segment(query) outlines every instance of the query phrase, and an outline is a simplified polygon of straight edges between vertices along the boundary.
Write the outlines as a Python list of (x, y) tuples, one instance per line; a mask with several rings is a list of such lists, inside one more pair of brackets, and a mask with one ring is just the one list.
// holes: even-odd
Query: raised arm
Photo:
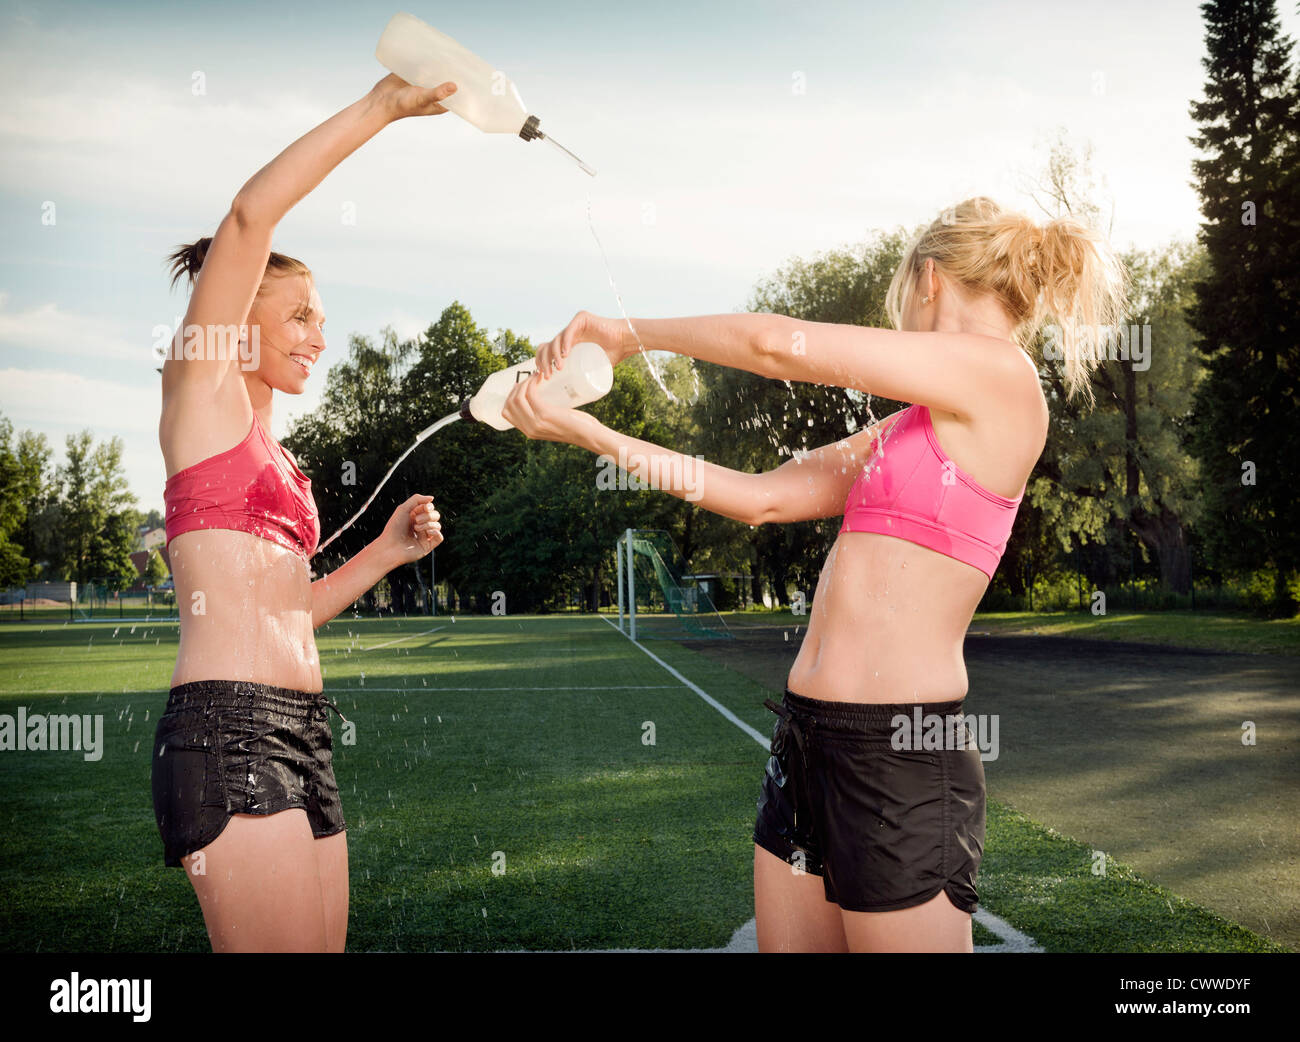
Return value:
[(434, 114), (446, 111), (438, 102), (455, 91), (451, 82), (434, 89), (414, 87), (395, 76), (388, 76), (364, 96), (291, 144), (240, 188), (213, 238), (190, 299), (181, 333), (182, 337), (198, 330), (204, 341), (203, 358), (178, 359), (169, 356), (163, 367), (163, 398), (182, 388), (215, 393), (236, 364), (218, 348), (231, 329), (245, 322), (269, 260), (273, 231), (287, 212), (320, 183), (333, 168), (391, 121), (408, 116)]

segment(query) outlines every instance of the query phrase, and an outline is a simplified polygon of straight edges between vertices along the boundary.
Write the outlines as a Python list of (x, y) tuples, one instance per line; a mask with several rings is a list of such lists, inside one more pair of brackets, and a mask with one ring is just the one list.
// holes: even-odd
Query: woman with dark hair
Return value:
[(289, 146), (241, 188), (215, 234), (172, 253), (173, 281), (187, 275), (193, 288), (184, 321), (163, 366), (160, 441), (166, 467), (165, 526), (180, 618), (180, 643), (166, 710), (157, 724), (152, 769), (153, 799), (168, 866), (183, 866), (195, 889), (214, 951), (343, 951), (348, 917), (347, 849), (327, 712), (314, 633), (398, 565), (420, 559), (443, 540), (431, 495), (414, 495), (396, 510), (378, 538), (336, 571), (313, 581), (309, 565), (321, 533), (310, 481), (270, 433), (274, 392), (301, 395), (325, 346), (323, 306), (306, 265), (269, 249), (277, 223), (339, 163), (387, 124), (404, 117), (440, 114), (454, 84), (419, 89), (390, 74), (361, 98)]
[[(844, 516), (821, 574), (808, 627), (781, 704), (766, 703), (778, 715), (754, 831), (755, 908), (760, 949), (814, 951), (972, 951), (971, 921), (985, 830), (985, 785), (981, 757), (962, 724), (967, 678), (962, 652), (966, 630), (1005, 548), (1029, 476), (1045, 444), (1049, 414), (1030, 347), (1048, 315), (1059, 321), (1045, 357), (1063, 362), (1070, 395), (1087, 388), (1095, 341), (1118, 322), (1125, 295), (1125, 273), (1105, 239), (1075, 220), (1059, 219), (1042, 226), (981, 196), (949, 209), (910, 244), (885, 298), (893, 330), (821, 323), (767, 314), (722, 315), (626, 323), (581, 312), (538, 353), (537, 374), (511, 391), (503, 415), (530, 438), (567, 442), (609, 458), (632, 461), (628, 470), (655, 487), (752, 526)], [(637, 335), (646, 350), (670, 351), (777, 379), (838, 386), (915, 404), (761, 475), (701, 462), (610, 430), (588, 413), (546, 406), (533, 392), (578, 342), (596, 342), (616, 364), (638, 351)], [(945, 740), (935, 749), (928, 736), (936, 730)]]

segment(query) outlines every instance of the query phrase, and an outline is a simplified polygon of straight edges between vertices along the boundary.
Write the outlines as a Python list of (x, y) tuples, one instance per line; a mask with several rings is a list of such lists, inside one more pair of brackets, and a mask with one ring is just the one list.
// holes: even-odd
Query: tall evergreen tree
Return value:
[(1297, 122), (1300, 118), (1300, 91), (1290, 65), (1292, 41), (1281, 33), (1273, 0), (1213, 0), (1200, 6), (1206, 23), (1205, 99), (1190, 106), (1201, 132), (1191, 139), (1205, 155), (1192, 163), (1204, 218), (1199, 235), (1208, 255), (1208, 274), (1196, 287), (1196, 299), (1189, 317), (1209, 372), (1197, 393), (1192, 449), (1203, 463), (1206, 551), (1220, 568), (1246, 570), (1268, 565), (1275, 569), (1274, 606), (1280, 614), (1291, 615), (1296, 607), (1287, 585), (1300, 563), (1300, 529), (1296, 491), (1300, 475), (1292, 436), (1298, 407), (1296, 377), (1300, 356), (1300, 267), (1297, 263), (1297, 222), (1300, 218), (1300, 194), (1297, 190)]

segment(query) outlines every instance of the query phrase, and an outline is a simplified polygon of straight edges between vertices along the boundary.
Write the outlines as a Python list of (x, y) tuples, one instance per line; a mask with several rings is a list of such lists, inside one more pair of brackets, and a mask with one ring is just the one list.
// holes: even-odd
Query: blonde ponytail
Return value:
[(945, 211), (910, 244), (886, 294), (886, 309), (893, 327), (901, 330), (924, 260), (933, 258), (937, 271), (972, 295), (993, 294), (1015, 324), (1013, 338), (1027, 352), (1048, 318), (1055, 320), (1045, 330), (1044, 359), (1062, 362), (1068, 397), (1082, 390), (1093, 401), (1089, 377), (1098, 362), (1098, 346), (1115, 332), (1127, 302), (1127, 275), (1105, 237), (1074, 218), (1057, 218), (1041, 226), (1022, 214), (1005, 210), (988, 197), (972, 197)]

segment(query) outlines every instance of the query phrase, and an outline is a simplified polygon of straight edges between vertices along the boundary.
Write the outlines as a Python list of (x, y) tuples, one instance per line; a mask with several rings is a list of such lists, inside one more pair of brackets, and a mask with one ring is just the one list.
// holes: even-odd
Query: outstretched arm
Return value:
[(738, 471), (706, 462), (609, 429), (592, 416), (581, 411), (548, 405), (533, 395), (539, 377), (535, 375), (512, 389), (503, 408), (503, 417), (530, 438), (566, 442), (596, 453), (606, 465), (616, 465), (646, 484), (715, 513), (754, 526), (840, 516), (850, 486), (870, 456), (892, 416), (835, 443), (799, 455), (773, 470), (756, 474)]
[(996, 408), (1012, 399), (1038, 405), (1038, 374), (1025, 354), (1011, 342), (975, 334), (948, 332), (915, 332), (809, 321), (778, 315), (747, 313), (664, 319), (630, 319), (633, 330), (618, 320), (580, 312), (558, 336), (538, 349), (538, 368), (545, 373), (555, 360), (564, 358), (576, 343), (590, 341), (601, 345), (615, 364), (638, 352), (637, 338), (648, 351), (667, 351), (755, 373), (768, 378), (850, 388), (893, 400), (924, 404), (968, 419), (977, 408), (987, 413), (991, 402)]
[(312, 583), (312, 628), (324, 625), (364, 594), (395, 567), (422, 558), (443, 541), (439, 513), (433, 506), (433, 496), (415, 495), (397, 508), (380, 536), (338, 569)]

